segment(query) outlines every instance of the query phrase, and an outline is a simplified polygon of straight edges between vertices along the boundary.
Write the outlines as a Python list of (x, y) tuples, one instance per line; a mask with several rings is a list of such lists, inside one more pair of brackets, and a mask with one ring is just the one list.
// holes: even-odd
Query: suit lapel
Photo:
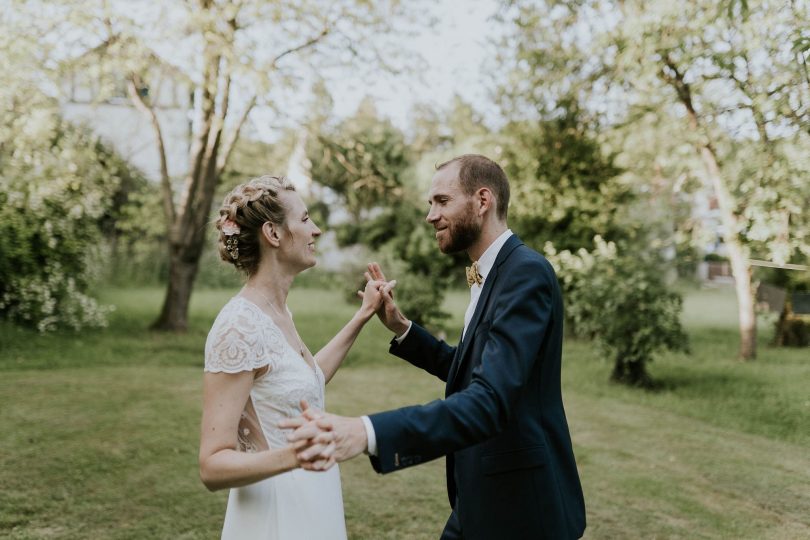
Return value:
[(450, 388), (456, 377), (464, 360), (465, 355), (470, 345), (473, 340), (473, 336), (486, 306), (491, 292), (497, 279), (500, 265), (504, 262), (510, 253), (517, 247), (522, 244), (519, 238), (513, 234), (502, 246), (490, 271), (486, 278), (474, 312), (463, 338), (457, 350), (448, 380), (447, 387)]

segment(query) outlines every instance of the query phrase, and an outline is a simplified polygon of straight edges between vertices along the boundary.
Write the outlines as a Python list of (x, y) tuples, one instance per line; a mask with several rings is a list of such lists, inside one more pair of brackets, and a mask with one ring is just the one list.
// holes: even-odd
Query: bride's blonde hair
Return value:
[(296, 191), (294, 186), (285, 176), (276, 176), (264, 175), (237, 186), (226, 195), (219, 210), (219, 216), (215, 223), (216, 227), (219, 232), (218, 247), (220, 256), (223, 260), (232, 264), (250, 276), (257, 271), (260, 260), (260, 231), (264, 223), (269, 222), (279, 226), (284, 226), (286, 221), (286, 210), (279, 197), (280, 191)]

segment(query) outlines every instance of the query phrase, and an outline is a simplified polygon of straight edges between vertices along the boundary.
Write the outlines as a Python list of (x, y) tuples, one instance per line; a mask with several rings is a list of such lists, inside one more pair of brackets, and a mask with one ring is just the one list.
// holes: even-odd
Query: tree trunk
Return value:
[(613, 370), (610, 377), (611, 381), (634, 387), (646, 388), (648, 389), (654, 386), (653, 381), (646, 369), (646, 363), (643, 361), (625, 361), (623, 355), (619, 354), (616, 358)]
[(740, 230), (737, 214), (739, 210), (721, 172), (721, 167), (709, 135), (703, 132), (699, 118), (693, 103), (691, 86), (686, 81), (682, 72), (667, 51), (661, 54), (667, 69), (661, 71), (662, 78), (674, 88), (679, 100), (685, 107), (690, 128), (699, 136), (695, 146), (704, 164), (718, 202), (723, 230), (723, 239), (729, 252), (739, 309), (740, 347), (739, 357), (745, 361), (756, 357), (756, 323), (754, 295), (751, 284), (751, 264), (739, 238)]
[(177, 223), (170, 227), (169, 236), (169, 281), (161, 314), (152, 326), (153, 329), (173, 331), (185, 331), (188, 327), (188, 310), (190, 298), (205, 243), (206, 236), (210, 226), (209, 219), (214, 194), (219, 176), (212, 166), (206, 166), (198, 183), (199, 187), (192, 201), (185, 207), (184, 212), (177, 215)]
[(793, 314), (790, 299), (787, 299), (778, 321), (776, 324), (775, 332), (774, 345), (780, 347), (807, 347), (810, 343), (810, 324)]
[[(152, 103), (138, 91), (143, 85), (140, 75), (133, 73), (129, 79), (129, 96), (134, 105), (149, 118), (154, 133), (161, 162), (161, 182), (164, 212), (168, 225), (169, 263), (169, 281), (161, 313), (151, 328), (172, 331), (185, 331), (188, 327), (188, 307), (207, 232), (210, 228), (209, 218), (214, 193), (244, 124), (257, 101), (257, 96), (253, 95), (239, 118), (234, 122), (228, 122), (231, 84), (231, 46), (236, 42), (238, 8), (227, 15), (225, 30), (219, 24), (203, 28), (202, 76), (196, 87), (200, 96), (189, 155), (189, 168), (180, 197), (175, 198), (168, 167), (164, 141), (159, 119)], [(276, 55), (269, 68), (275, 70), (279, 61), (286, 56), (313, 46), (328, 34), (330, 28), (328, 23), (319, 34)], [(222, 15), (214, 1), (206, 0), (198, 6), (209, 15)], [(228, 135), (224, 133), (226, 123), (230, 126)], [(206, 21), (214, 20), (203, 16)]]
[(740, 340), (739, 359), (744, 360), (753, 360), (756, 356), (756, 328), (755, 297), (752, 285), (752, 271), (750, 261), (738, 236), (738, 221), (733, 209), (734, 205), (732, 197), (721, 174), (719, 165), (712, 147), (708, 144), (703, 144), (699, 150), (705, 165), (717, 199), (724, 231), (723, 238), (727, 248), (733, 276), (735, 281), (735, 290), (738, 303), (738, 314), (740, 334)]
[(744, 360), (752, 360), (756, 357), (757, 341), (757, 335), (755, 305), (755, 297), (752, 285), (752, 274), (751, 267), (740, 246), (736, 242), (727, 244), (738, 303), (738, 313), (740, 337), (739, 359)]
[(195, 278), (197, 273), (199, 262), (199, 253), (195, 258), (188, 248), (175, 249), (172, 245), (169, 261), (169, 272), (168, 283), (161, 313), (152, 326), (153, 329), (168, 331), (185, 332), (188, 327), (188, 308)]

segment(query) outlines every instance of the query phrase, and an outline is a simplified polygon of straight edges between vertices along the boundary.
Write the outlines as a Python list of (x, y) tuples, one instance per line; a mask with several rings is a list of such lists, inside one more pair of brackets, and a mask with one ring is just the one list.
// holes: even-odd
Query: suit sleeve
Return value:
[(447, 381), (451, 365), (457, 348), (449, 346), (446, 342), (437, 339), (419, 325), (413, 323), (407, 336), (401, 343), (397, 343), (395, 338), (391, 342), (389, 352), (434, 375), (443, 381)]
[(556, 280), (549, 264), (543, 260), (527, 260), (512, 266), (502, 279), (507, 280), (494, 302), (494, 312), (483, 349), (480, 365), (475, 368), (469, 386), (443, 400), (437, 400), (422, 406), (412, 406), (370, 415), (377, 439), (377, 456), (372, 457), (372, 464), (377, 472), (386, 473), (422, 463), (488, 439), (496, 435), (508, 424), (519, 396), (529, 377), (550, 321), (554, 287)]

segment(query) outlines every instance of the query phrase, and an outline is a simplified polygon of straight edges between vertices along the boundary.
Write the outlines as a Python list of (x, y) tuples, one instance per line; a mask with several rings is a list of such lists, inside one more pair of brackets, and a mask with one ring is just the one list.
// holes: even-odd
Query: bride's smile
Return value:
[(295, 260), (296, 266), (301, 266), (305, 269), (314, 266), (317, 262), (314, 256), (316, 240), (323, 233), (310, 217), (304, 202), (298, 193), (293, 191), (280, 192), (280, 197), (286, 209), (286, 220), (285, 227), (289, 234), (285, 240), (287, 244), (284, 250), (290, 259)]

